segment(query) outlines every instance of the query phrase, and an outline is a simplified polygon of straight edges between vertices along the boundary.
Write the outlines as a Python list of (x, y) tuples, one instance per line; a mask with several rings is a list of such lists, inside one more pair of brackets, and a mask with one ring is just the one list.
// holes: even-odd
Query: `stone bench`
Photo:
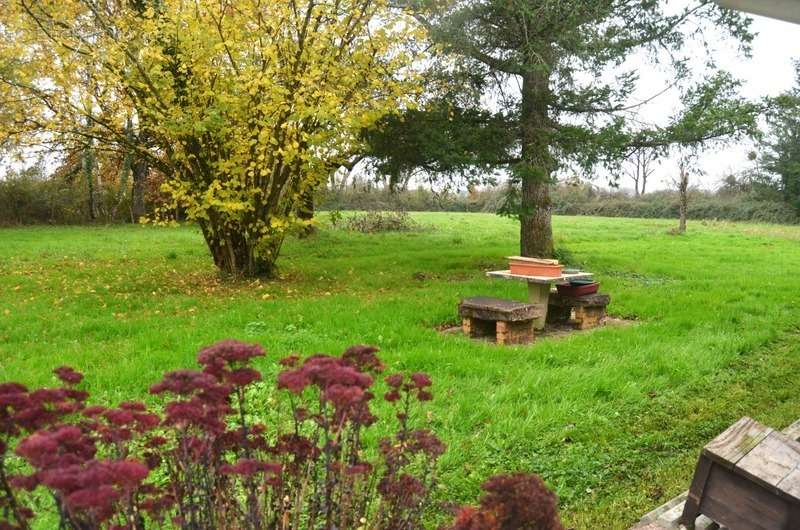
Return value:
[(532, 342), (534, 338), (533, 320), (541, 316), (541, 309), (535, 305), (527, 303), (486, 297), (475, 297), (462, 300), (459, 305), (459, 314), (462, 320), (462, 327), (464, 334), (472, 338), (491, 337), (499, 344), (523, 344)]
[(599, 293), (575, 297), (562, 295), (556, 292), (550, 294), (548, 309), (548, 323), (557, 324), (571, 323), (578, 329), (588, 329), (602, 325), (606, 318), (606, 309), (611, 300), (610, 295)]

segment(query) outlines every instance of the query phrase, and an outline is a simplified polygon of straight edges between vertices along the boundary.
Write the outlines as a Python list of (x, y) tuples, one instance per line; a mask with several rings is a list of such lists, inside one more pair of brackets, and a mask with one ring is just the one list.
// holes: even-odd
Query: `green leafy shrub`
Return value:
[(357, 213), (347, 218), (344, 225), (347, 230), (365, 233), (390, 232), (399, 232), (410, 231), (419, 229), (419, 225), (411, 219), (407, 212), (401, 211), (368, 211), (370, 212)]
[[(0, 181), (0, 225), (57, 224), (77, 224), (89, 222), (91, 218), (89, 197), (86, 182), (80, 178), (44, 177), (35, 167), (18, 173), (8, 173)], [(131, 207), (130, 194), (121, 193), (116, 185), (100, 188), (96, 193), (95, 222), (108, 223), (131, 221)]]
[(65, 224), (82, 222), (86, 217), (85, 196), (78, 187), (66, 182), (54, 179), (43, 179), (34, 171), (25, 171), (15, 174), (8, 174), (0, 182), (0, 224), (5, 225), (38, 224)]

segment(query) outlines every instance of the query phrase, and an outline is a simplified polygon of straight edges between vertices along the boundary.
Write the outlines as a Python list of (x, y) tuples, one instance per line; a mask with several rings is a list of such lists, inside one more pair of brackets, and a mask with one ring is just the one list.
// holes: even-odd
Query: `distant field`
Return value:
[(568, 250), (575, 262), (596, 273), (604, 290), (613, 296), (610, 313), (639, 320), (630, 327), (601, 329), (560, 339), (544, 339), (529, 347), (498, 347), (436, 332), (436, 326), (456, 322), (456, 305), (460, 297), (480, 294), (525, 299), (525, 285), (486, 279), (483, 271), (504, 266), (504, 256), (517, 253), (517, 223), (490, 214), (414, 214), (424, 231), (373, 235), (355, 234), (323, 226), (316, 238), (288, 241), (280, 260), (281, 280), (227, 283), (218, 279), (199, 232), (193, 228), (107, 227), (0, 229), (0, 380), (16, 380), (32, 385), (53, 383), (49, 370), (64, 363), (85, 372), (94, 396), (113, 401), (146, 395), (146, 388), (166, 370), (192, 366), (198, 347), (228, 336), (263, 343), (270, 354), (261, 367), (275, 373), (275, 360), (291, 352), (339, 352), (352, 343), (378, 344), (390, 368), (429, 371), (435, 382), (431, 425), (450, 446), (441, 466), (442, 498), (473, 502), (483, 479), (499, 471), (520, 469), (538, 471), (559, 494), (566, 526), (582, 529), (625, 529), (645, 512), (688, 487), (699, 447), (734, 420), (746, 414), (779, 428), (800, 416), (800, 227), (692, 222), (685, 237), (667, 236), (673, 221), (564, 217), (554, 219), (558, 248)]

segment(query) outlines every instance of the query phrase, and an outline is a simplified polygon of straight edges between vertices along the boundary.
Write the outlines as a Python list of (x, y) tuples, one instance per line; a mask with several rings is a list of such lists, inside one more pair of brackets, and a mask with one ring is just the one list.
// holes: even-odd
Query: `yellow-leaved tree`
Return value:
[(272, 274), (284, 236), (310, 222), (299, 215), (303, 202), (344, 160), (361, 149), (359, 131), (411, 103), (417, 87), (411, 43), (419, 39), (421, 31), (410, 17), (381, 0), (0, 0), (0, 79), (5, 94), (18, 105), (16, 128), (45, 142), (79, 144), (89, 149), (113, 151), (143, 159), (165, 176), (164, 189), (172, 199), (172, 207), (199, 224), (217, 267), (227, 273), (250, 276)]

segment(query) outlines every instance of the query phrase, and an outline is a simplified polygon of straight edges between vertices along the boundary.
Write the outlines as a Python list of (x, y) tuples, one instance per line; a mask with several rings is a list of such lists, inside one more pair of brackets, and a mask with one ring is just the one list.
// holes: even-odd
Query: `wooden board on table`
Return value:
[(550, 259), (534, 258), (518, 256), (511, 256), (506, 259), (512, 260), (529, 262), (530, 263), (550, 265), (559, 265), (559, 261), (554, 259)]
[(748, 417), (744, 417), (735, 423), (706, 446), (703, 453), (717, 463), (739, 475), (744, 477), (766, 489), (782, 496), (800, 500), (797, 493), (800, 488), (800, 442), (784, 433), (776, 431)]
[(703, 451), (709, 458), (726, 467), (731, 468), (735, 467), (737, 463), (774, 430), (767, 427), (748, 417), (743, 417), (706, 445)]
[(531, 283), (546, 284), (570, 282), (570, 280), (586, 279), (590, 279), (594, 276), (592, 273), (584, 272), (563, 274), (558, 277), (529, 276), (517, 275), (511, 274), (509, 270), (502, 270), (500, 271), (493, 271), (487, 272), (487, 276), (502, 279), (524, 281)]
[(800, 441), (800, 419), (799, 419), (782, 431), (786, 435), (791, 438), (795, 440)]
[[(773, 429), (762, 425), (752, 419), (747, 417), (743, 417), (707, 445), (713, 449), (715, 453), (723, 454), (725, 451), (715, 448), (723, 446), (733, 447), (736, 440), (745, 439), (749, 438), (750, 448), (754, 447), (753, 443), (756, 443), (767, 436)], [(793, 423), (781, 431), (785, 436), (799, 442), (800, 442), (800, 418)], [(744, 446), (738, 446), (739, 450), (745, 449), (747, 444)]]
[(800, 443), (779, 432), (773, 431), (737, 463), (736, 470), (767, 488), (781, 494), (785, 494), (784, 486), (788, 486), (791, 491), (790, 496), (800, 499), (794, 492), (797, 486), (794, 474), (800, 464)]

